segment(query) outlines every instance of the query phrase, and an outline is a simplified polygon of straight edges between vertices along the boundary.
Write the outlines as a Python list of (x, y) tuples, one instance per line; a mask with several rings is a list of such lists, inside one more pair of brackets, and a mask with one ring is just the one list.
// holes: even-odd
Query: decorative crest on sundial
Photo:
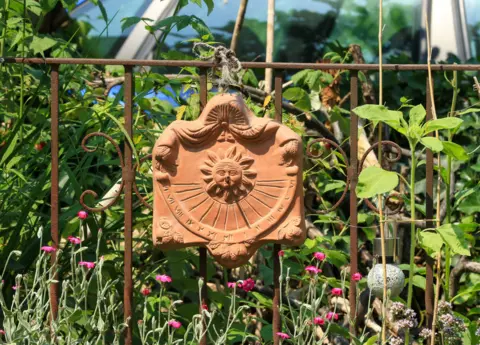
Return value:
[(227, 267), (236, 267), (245, 263), (262, 244), (270, 242), (297, 245), (304, 241), (305, 235), (303, 215), (302, 158), (301, 138), (287, 127), (268, 119), (256, 117), (246, 106), (241, 96), (224, 94), (215, 96), (210, 100), (196, 121), (174, 121), (158, 139), (153, 150), (154, 208), (153, 241), (161, 249), (172, 249), (193, 246), (206, 246), (217, 261)]

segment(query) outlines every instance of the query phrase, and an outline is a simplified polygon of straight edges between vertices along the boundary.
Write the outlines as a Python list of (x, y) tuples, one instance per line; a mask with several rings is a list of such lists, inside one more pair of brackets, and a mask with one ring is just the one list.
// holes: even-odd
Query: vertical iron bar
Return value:
[[(127, 140), (125, 140), (124, 149), (124, 159), (125, 165), (123, 168), (122, 175), (124, 182), (124, 240), (125, 244), (124, 251), (124, 318), (128, 325), (125, 336), (125, 345), (131, 345), (132, 341), (133, 311), (132, 313), (133, 295), (132, 262), (132, 247), (133, 209), (132, 190), (134, 174), (133, 173), (132, 159), (133, 149)], [(125, 106), (124, 113), (125, 129), (129, 137), (133, 138), (132, 114), (134, 89), (133, 74), (133, 66), (125, 66), (124, 97)]]
[[(358, 180), (358, 116), (352, 111), (358, 104), (358, 71), (351, 71), (350, 76), (350, 107), (351, 111), (350, 116), (350, 193), (350, 255), (351, 253), (350, 272), (351, 275), (358, 271), (358, 221), (356, 188)], [(352, 279), (350, 279), (349, 301), (350, 303), (350, 333), (356, 335), (356, 330), (355, 322), (356, 318), (356, 282)]]
[[(202, 314), (202, 310), (203, 306), (207, 304), (208, 295), (207, 294), (207, 249), (204, 247), (199, 247), (199, 265), (200, 277), (203, 278), (204, 283), (201, 290), (201, 299), (199, 307), (200, 314)], [(200, 109), (203, 110), (207, 103), (208, 98), (207, 71), (209, 71), (205, 68), (201, 68), (199, 78), (200, 76)], [(200, 341), (200, 345), (207, 345), (207, 337), (205, 332), (205, 334)], [(206, 325), (205, 321), (203, 326), (205, 331)]]
[[(274, 284), (273, 311), (272, 329), (273, 333), (274, 345), (280, 344), (280, 338), (277, 333), (282, 331), (282, 326), (280, 306), (280, 260), (279, 253), (281, 250), (281, 244), (273, 244), (273, 280)], [(282, 86), (283, 80), (282, 76), (283, 72), (279, 70), (275, 70), (274, 91), (275, 89), (275, 121), (282, 123)]]
[[(427, 228), (433, 228), (435, 225), (433, 221), (434, 215), (433, 204), (434, 206), (433, 191), (433, 181), (434, 177), (433, 164), (433, 152), (427, 148), (426, 155), (426, 216), (427, 220), (426, 224)], [(434, 259), (427, 255), (426, 264), (426, 278), (425, 301), (427, 325), (430, 329), (433, 318), (433, 302), (434, 298), (433, 285), (433, 279), (434, 271), (433, 273)], [(430, 90), (427, 76), (426, 99), (426, 121), (432, 120), (432, 108)], [(430, 133), (431, 137), (434, 133)]]
[[(57, 251), (59, 247), (59, 127), (59, 65), (53, 64), (51, 67), (51, 233), (52, 245)], [(51, 314), (52, 321), (56, 319), (58, 314), (58, 283), (52, 283), (50, 286), (50, 300), (52, 316)], [(55, 251), (51, 255), (51, 265), (55, 266), (57, 255)], [(55, 280), (58, 280), (58, 276), (55, 272)]]

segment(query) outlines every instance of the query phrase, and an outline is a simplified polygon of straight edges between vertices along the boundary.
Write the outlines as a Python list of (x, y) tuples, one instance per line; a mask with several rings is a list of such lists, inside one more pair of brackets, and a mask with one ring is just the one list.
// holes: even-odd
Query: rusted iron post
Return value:
[[(433, 165), (433, 152), (427, 148), (426, 155), (426, 220), (427, 218), (426, 226), (432, 229), (435, 225), (433, 221), (434, 217), (434, 211), (433, 207), (434, 203), (433, 198), (433, 180), (434, 176)], [(426, 265), (426, 278), (425, 301), (426, 315), (427, 325), (430, 329), (433, 318), (433, 312), (434, 308), (433, 303), (434, 298), (433, 285), (433, 279), (434, 271), (433, 273), (434, 259), (427, 254)], [(432, 120), (432, 108), (430, 90), (427, 76), (426, 91), (426, 121)], [(430, 136), (434, 135), (430, 132)]]
[[(203, 280), (204, 283), (201, 290), (201, 299), (199, 307), (199, 312), (202, 313), (202, 309), (205, 304), (206, 306), (208, 301), (207, 280), (207, 249), (204, 247), (199, 247), (199, 266), (200, 276)], [(200, 78), (199, 82), (200, 86), (200, 109), (203, 110), (207, 103), (208, 97), (207, 72), (207, 68), (200, 68)], [(207, 337), (206, 332), (200, 341), (200, 345), (207, 345)], [(206, 323), (204, 321), (204, 331), (206, 327)]]
[[(51, 67), (51, 234), (52, 246), (58, 251), (59, 239), (59, 127), (59, 65), (54, 63)], [(58, 313), (58, 283), (52, 283), (50, 286), (50, 294), (51, 316), (52, 320), (56, 320)], [(55, 266), (57, 255), (55, 251), (51, 255), (51, 265)], [(58, 276), (55, 272), (55, 280), (58, 280)], [(56, 272), (56, 267), (53, 268)]]
[[(280, 260), (279, 253), (281, 250), (281, 244), (273, 244), (273, 281), (274, 285), (273, 310), (273, 316), (272, 325), (274, 345), (278, 345), (280, 342), (280, 337), (276, 334), (282, 331), (282, 326), (280, 306), (280, 267)], [(275, 70), (274, 91), (275, 89), (275, 120), (280, 123), (282, 122), (282, 87), (283, 79), (281, 70)]]
[[(352, 275), (358, 271), (358, 225), (357, 202), (356, 188), (358, 180), (358, 116), (352, 111), (358, 104), (358, 71), (352, 71), (350, 75), (350, 107), (351, 111), (350, 116), (350, 166), (349, 170), (350, 180), (350, 254), (350, 274)], [(356, 334), (356, 281), (350, 279), (349, 301), (350, 303), (350, 334)]]
[[(132, 188), (134, 176), (132, 161), (133, 149), (130, 145), (128, 140), (124, 140), (124, 159), (125, 165), (122, 172), (124, 184), (124, 276), (124, 318), (128, 325), (125, 336), (125, 345), (132, 345), (132, 340), (133, 314), (132, 310), (133, 298), (132, 259), (132, 240), (133, 218), (133, 188)], [(130, 138), (133, 138), (132, 114), (134, 89), (133, 72), (133, 66), (125, 66), (124, 97), (125, 106), (124, 111), (125, 130)]]

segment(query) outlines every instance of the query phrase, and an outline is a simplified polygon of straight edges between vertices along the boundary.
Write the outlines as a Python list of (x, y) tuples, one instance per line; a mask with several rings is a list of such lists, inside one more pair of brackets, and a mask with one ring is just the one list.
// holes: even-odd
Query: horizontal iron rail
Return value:
[[(99, 65), (147, 66), (182, 67), (188, 66), (191, 67), (202, 67), (207, 68), (216, 66), (213, 62), (193, 60), (138, 60), (79, 58), (39, 58), (3, 57), (3, 63), (45, 64), (55, 65), (56, 64), (73, 64), (86, 65), (86, 64)], [(266, 68), (279, 69), (295, 69), (334, 70), (341, 70), (374, 71), (379, 70), (379, 64), (343, 64), (321, 63), (297, 63), (275, 62), (270, 63), (262, 62), (242, 62), (243, 68), (257, 68), (262, 69)], [(433, 71), (480, 71), (480, 64), (435, 64), (430, 66)], [(404, 71), (424, 71), (428, 70), (428, 64), (383, 64), (383, 70)]]

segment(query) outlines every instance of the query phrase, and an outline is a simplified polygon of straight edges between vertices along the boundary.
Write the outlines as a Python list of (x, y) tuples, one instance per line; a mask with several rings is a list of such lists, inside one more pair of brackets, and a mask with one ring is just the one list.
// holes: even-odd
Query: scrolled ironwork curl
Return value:
[[(84, 199), (87, 195), (91, 195), (95, 199), (99, 196), (95, 191), (91, 190), (86, 190), (81, 194), (80, 199), (80, 204), (87, 210), (93, 212), (99, 212), (104, 211), (109, 208), (116, 203), (122, 192), (124, 186), (124, 182), (122, 177), (118, 191), (112, 199), (107, 205), (100, 207), (91, 207), (86, 204)], [(109, 141), (114, 147), (116, 151), (120, 161), (121, 168), (123, 169), (125, 166), (121, 151), (119, 145), (115, 142), (113, 138), (106, 134), (101, 132), (94, 132), (85, 136), (82, 141), (81, 145), (84, 151), (91, 153), (96, 151), (98, 147), (92, 148), (87, 147), (88, 141), (93, 137), (102, 137)]]
[[(313, 159), (320, 158), (323, 153), (323, 150), (316, 154), (312, 152), (312, 145), (319, 143), (327, 143), (339, 151), (343, 158), (345, 162), (346, 166), (349, 166), (349, 161), (347, 156), (344, 150), (335, 142), (329, 139), (325, 138), (318, 138), (311, 141), (307, 146), (306, 152), (308, 157)], [(350, 177), (348, 173), (347, 174), (346, 184), (341, 196), (333, 206), (327, 209), (323, 210), (314, 210), (307, 205), (307, 208), (312, 212), (318, 214), (326, 214), (333, 211), (333, 210), (337, 209), (344, 200), (347, 194), (349, 188), (350, 182)], [(316, 194), (310, 191), (306, 193), (306, 197), (311, 194)]]
[[(144, 205), (151, 210), (153, 210), (153, 206), (146, 201), (146, 200), (140, 193), (135, 179), (134, 178), (133, 184), (133, 188), (135, 193), (139, 199), (143, 204)], [(153, 158), (152, 157), (152, 153), (141, 158), (139, 161), (140, 164), (136, 163), (133, 167), (133, 169), (136, 173), (139, 167), (145, 160)]]
[[(389, 163), (393, 163), (397, 162), (401, 159), (402, 155), (401, 148), (398, 144), (392, 141), (385, 140), (383, 141), (374, 143), (363, 155), (359, 163), (358, 172), (360, 174), (363, 168), (364, 163), (369, 153), (376, 149), (380, 144), (381, 142), (382, 146), (389, 146), (393, 147), (396, 151), (388, 151), (382, 150), (382, 158), (381, 162), (386, 161)], [(378, 209), (369, 199), (364, 199), (365, 204), (375, 213), (379, 213)], [(403, 207), (403, 201), (394, 209), (389, 209), (388, 213), (391, 215), (398, 214)], [(385, 203), (388, 204), (390, 199), (396, 196), (394, 195), (390, 195), (385, 198)], [(396, 155), (392, 157), (386, 153), (393, 153)]]

